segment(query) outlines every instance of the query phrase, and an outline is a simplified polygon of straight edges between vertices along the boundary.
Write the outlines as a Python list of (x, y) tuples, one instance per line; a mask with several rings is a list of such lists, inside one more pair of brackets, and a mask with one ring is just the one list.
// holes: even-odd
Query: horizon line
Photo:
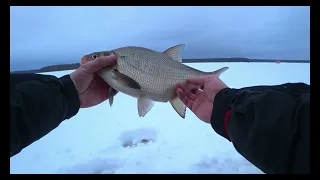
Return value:
[[(260, 59), (240, 58), (204, 58), (202, 59), (182, 59), (182, 63), (310, 63), (310, 60), (284, 60), (264, 59)], [(10, 73), (29, 72), (37, 71), (41, 71), (41, 69), (52, 66), (58, 66), (69, 65), (71, 64), (78, 65), (74, 68), (68, 70), (73, 70), (79, 67), (81, 65), (78, 63), (71, 63), (67, 64), (56, 64), (44, 66), (40, 68), (36, 69), (17, 70), (11, 71), (10, 69)]]
[(272, 59), (259, 59), (241, 58), (204, 58), (200, 59), (184, 59), (183, 58), (182, 63), (202, 63), (219, 62), (249, 62), (247, 63), (251, 62), (266, 63), (310, 63), (310, 60), (290, 60)]

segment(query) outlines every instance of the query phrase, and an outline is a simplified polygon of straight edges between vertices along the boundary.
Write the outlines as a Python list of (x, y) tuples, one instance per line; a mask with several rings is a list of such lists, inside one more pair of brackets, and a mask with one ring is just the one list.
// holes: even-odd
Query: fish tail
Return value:
[(215, 75), (219, 77), (222, 73), (229, 69), (229, 67), (225, 67), (221, 68), (217, 70), (212, 72), (211, 74)]

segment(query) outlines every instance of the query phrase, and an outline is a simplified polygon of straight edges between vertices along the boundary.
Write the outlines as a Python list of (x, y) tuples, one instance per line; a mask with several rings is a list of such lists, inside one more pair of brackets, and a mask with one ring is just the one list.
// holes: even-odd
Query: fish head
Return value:
[(98, 52), (94, 52), (89, 54), (84, 55), (81, 59), (80, 65), (81, 63), (81, 65), (94, 60), (98, 58), (99, 57), (105, 56), (109, 56), (113, 54), (115, 54), (111, 51), (102, 51)]

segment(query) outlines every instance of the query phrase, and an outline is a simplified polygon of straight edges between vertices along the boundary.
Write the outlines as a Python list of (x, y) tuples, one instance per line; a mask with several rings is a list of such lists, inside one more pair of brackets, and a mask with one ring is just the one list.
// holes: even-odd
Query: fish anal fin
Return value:
[(138, 106), (138, 111), (139, 117), (144, 117), (151, 109), (154, 105), (154, 101), (149, 99), (144, 96), (139, 96), (137, 100)]
[(170, 103), (177, 113), (183, 118), (185, 118), (186, 110), (186, 105), (177, 97), (175, 98), (171, 100), (170, 99)]
[(184, 44), (180, 44), (169, 48), (163, 52), (163, 53), (167, 55), (174, 60), (178, 62), (181, 62), (182, 64), (182, 53), (185, 46)]

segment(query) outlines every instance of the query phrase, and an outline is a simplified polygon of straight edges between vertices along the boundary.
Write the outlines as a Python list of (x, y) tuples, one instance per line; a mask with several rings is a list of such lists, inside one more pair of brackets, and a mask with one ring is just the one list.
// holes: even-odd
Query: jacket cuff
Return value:
[(79, 100), (78, 92), (75, 87), (73, 82), (70, 77), (70, 75), (66, 75), (59, 78), (60, 82), (62, 82), (63, 88), (63, 92), (65, 97), (67, 101), (67, 111), (66, 115), (64, 119), (69, 119), (78, 113), (78, 112), (80, 108), (80, 98)]
[(224, 128), (227, 127), (227, 122), (228, 124), (229, 117), (226, 117), (227, 118), (225, 122), (225, 114), (226, 115), (230, 116), (230, 113), (227, 113), (231, 104), (232, 101), (235, 96), (237, 91), (236, 89), (227, 88), (220, 90), (216, 95), (214, 100), (212, 116), (211, 117), (211, 125), (212, 127), (215, 131), (217, 133), (230, 141), (228, 136), (227, 129)]

